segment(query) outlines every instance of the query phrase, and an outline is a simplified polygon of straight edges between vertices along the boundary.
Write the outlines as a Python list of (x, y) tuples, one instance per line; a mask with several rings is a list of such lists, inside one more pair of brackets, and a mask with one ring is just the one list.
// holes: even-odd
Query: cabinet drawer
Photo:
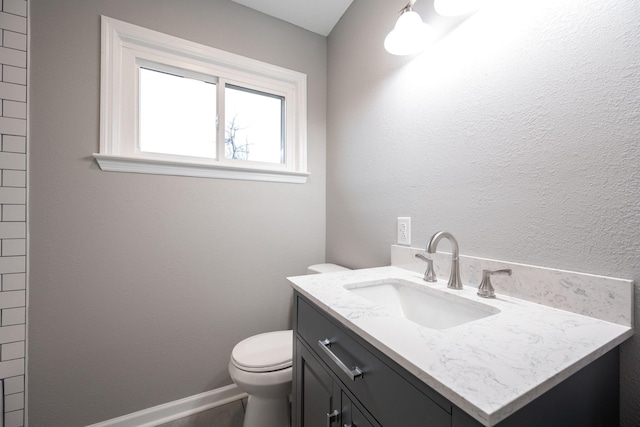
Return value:
[[(376, 419), (384, 427), (403, 426), (424, 427), (431, 426), (438, 427), (451, 425), (451, 406), (443, 399), (444, 404), (440, 406), (402, 376), (400, 367), (391, 367), (357, 341), (345, 327), (338, 322), (327, 317), (314, 306), (299, 296), (295, 299), (297, 306), (296, 332), (344, 385)], [(320, 347), (319, 341), (326, 339), (331, 342), (329, 350), (350, 369), (357, 366), (362, 372), (362, 376), (353, 380), (338, 366), (338, 362)]]

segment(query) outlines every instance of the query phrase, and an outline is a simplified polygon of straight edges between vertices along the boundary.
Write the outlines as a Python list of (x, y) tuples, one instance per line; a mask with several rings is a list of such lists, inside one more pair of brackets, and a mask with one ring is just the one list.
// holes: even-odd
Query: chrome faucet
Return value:
[(426, 247), (426, 252), (431, 253), (435, 253), (439, 242), (442, 238), (446, 238), (451, 242), (452, 250), (452, 257), (450, 277), (448, 282), (447, 287), (453, 289), (463, 289), (463, 285), (461, 280), (459, 262), (459, 249), (457, 241), (450, 232), (440, 231), (433, 235)]

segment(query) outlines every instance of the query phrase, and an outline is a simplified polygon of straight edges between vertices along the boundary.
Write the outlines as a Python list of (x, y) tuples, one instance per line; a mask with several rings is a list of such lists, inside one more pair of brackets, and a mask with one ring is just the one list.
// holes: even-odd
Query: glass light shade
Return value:
[(481, 7), (482, 0), (434, 0), (434, 8), (439, 15), (446, 16), (459, 16), (468, 14), (476, 11)]
[(433, 29), (423, 22), (419, 15), (413, 11), (408, 11), (401, 14), (392, 30), (384, 40), (384, 48), (390, 53), (394, 55), (411, 55), (419, 52), (425, 49), (433, 39)]
[(434, 38), (433, 29), (423, 22), (419, 14), (413, 11), (405, 11), (398, 19), (393, 30), (389, 33), (385, 39), (384, 46), (389, 53), (396, 55), (409, 55), (417, 53), (425, 49)]

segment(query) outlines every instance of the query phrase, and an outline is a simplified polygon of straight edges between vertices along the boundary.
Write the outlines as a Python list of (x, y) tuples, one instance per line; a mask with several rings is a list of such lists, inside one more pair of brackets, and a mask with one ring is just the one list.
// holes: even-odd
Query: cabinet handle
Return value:
[(337, 421), (339, 414), (338, 410), (333, 410), (333, 412), (327, 414), (327, 427), (331, 427), (331, 424), (336, 421)]
[(352, 369), (349, 368), (330, 350), (331, 342), (328, 338), (323, 340), (319, 340), (318, 343), (321, 348), (352, 381), (355, 381), (356, 378), (364, 376), (362, 370), (356, 366)]

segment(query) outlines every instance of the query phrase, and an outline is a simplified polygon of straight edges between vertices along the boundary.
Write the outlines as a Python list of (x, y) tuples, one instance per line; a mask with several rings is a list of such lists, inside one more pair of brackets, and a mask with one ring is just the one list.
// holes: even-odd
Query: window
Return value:
[(225, 104), (226, 118), (225, 141), (225, 157), (229, 159), (238, 159), (285, 164), (285, 144), (283, 131), (284, 123), (284, 97), (250, 90), (242, 87), (229, 85), (225, 89)]
[(306, 75), (166, 35), (102, 16), (101, 132), (100, 153), (93, 154), (102, 170), (282, 182), (305, 183), (308, 175), (306, 168)]

